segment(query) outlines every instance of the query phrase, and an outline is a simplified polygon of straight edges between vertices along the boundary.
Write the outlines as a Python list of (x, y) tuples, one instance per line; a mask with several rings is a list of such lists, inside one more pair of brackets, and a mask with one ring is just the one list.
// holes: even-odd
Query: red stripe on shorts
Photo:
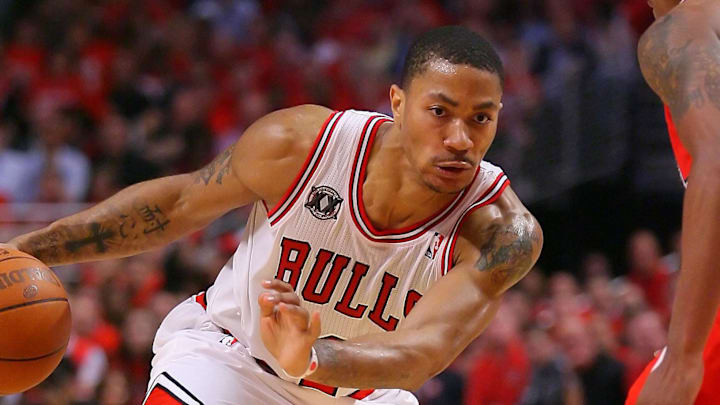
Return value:
[(161, 385), (156, 385), (153, 389), (144, 404), (147, 405), (187, 405), (175, 396)]

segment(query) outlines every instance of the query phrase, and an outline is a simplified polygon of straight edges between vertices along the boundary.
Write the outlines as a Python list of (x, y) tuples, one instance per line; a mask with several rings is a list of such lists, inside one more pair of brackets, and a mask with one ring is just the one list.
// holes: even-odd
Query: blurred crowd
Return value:
[(674, 281), (679, 264), (678, 234), (669, 242), (669, 254), (664, 254), (660, 242), (652, 231), (640, 229), (631, 234), (627, 242), (626, 276), (619, 277), (605, 254), (598, 251), (587, 253), (577, 276), (565, 271), (556, 271), (549, 275), (537, 267), (518, 285), (507, 293), (497, 315), (488, 328), (455, 362), (449, 369), (423, 386), (418, 393), (422, 405), (460, 404), (527, 405), (624, 405), (626, 392), (657, 351), (664, 347)]
[[(126, 186), (150, 178), (197, 169), (239, 137), (248, 125), (268, 111), (304, 103), (319, 103), (336, 109), (357, 108), (389, 113), (388, 88), (398, 77), (404, 54), (415, 35), (438, 24), (464, 24), (487, 36), (503, 57), (507, 76), (503, 114), (491, 159), (505, 168), (522, 198), (531, 199), (576, 176), (621, 167), (629, 125), (623, 116), (633, 113), (633, 86), (640, 83), (634, 56), (636, 38), (653, 19), (645, 0), (21, 0), (0, 2), (0, 203), (93, 203), (104, 199)], [(673, 272), (678, 268), (677, 251), (663, 258), (657, 237), (647, 230), (629, 236), (627, 267), (613, 268), (603, 252), (588, 254), (581, 269), (537, 269), (509, 293), (494, 323), (447, 371), (426, 384), (418, 393), (422, 404), (620, 404), (629, 383), (664, 342)], [(166, 313), (181, 300), (207, 287), (235, 248), (246, 216), (241, 210), (166, 249), (127, 259), (58, 268), (72, 298), (74, 330), (65, 361), (47, 382), (22, 396), (0, 399), (0, 404), (139, 404), (147, 384), (153, 334)]]

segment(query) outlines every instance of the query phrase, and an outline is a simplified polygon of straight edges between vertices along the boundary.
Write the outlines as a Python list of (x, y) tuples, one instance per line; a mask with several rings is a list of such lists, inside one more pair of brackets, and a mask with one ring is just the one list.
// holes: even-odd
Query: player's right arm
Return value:
[(702, 353), (720, 302), (720, 268), (717, 257), (720, 246), (720, 164), (720, 41), (710, 22), (719, 19), (717, 7), (703, 7), (701, 2), (688, 1), (654, 24), (643, 36), (639, 44), (639, 61), (644, 76), (649, 84), (669, 107), (681, 139), (694, 159), (684, 201), (682, 247), (682, 260), (673, 307), (668, 339), (668, 352), (660, 366), (648, 379), (638, 404), (691, 404), (700, 387), (703, 374)]
[(280, 200), (301, 167), (322, 124), (331, 112), (328, 108), (306, 105), (278, 111), (267, 115), (249, 127), (238, 141), (203, 168), (195, 172), (160, 178), (132, 185), (106, 200), (84, 211), (57, 221), (42, 229), (14, 238), (9, 245), (34, 256), (51, 266), (95, 260), (124, 257), (165, 245), (191, 232), (201, 228), (232, 209), (263, 199), (271, 206)]

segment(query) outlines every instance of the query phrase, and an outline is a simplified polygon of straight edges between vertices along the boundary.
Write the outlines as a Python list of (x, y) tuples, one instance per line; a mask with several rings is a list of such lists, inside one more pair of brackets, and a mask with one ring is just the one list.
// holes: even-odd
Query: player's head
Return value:
[(685, 0), (648, 0), (648, 3), (652, 8), (656, 19), (661, 17), (665, 15), (676, 6)]
[(490, 44), (479, 35), (463, 27), (447, 26), (428, 31), (417, 38), (408, 51), (402, 76), (401, 87), (393, 85), (390, 92), (391, 101), (396, 124), (403, 135), (406, 155), (424, 184), (436, 191), (446, 193), (456, 193), (469, 185), (473, 178), (475, 171), (494, 139), (501, 102), (503, 79), (503, 68), (499, 57)]

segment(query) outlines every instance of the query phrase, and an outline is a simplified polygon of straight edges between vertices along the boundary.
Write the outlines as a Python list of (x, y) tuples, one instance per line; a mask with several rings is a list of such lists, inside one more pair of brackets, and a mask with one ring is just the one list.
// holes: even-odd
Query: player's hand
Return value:
[(300, 306), (300, 300), (290, 285), (278, 280), (264, 281), (262, 286), (269, 290), (261, 293), (258, 299), (261, 311), (261, 336), (266, 347), (290, 376), (300, 376), (304, 374), (309, 364), (312, 346), (319, 336), (321, 329), (319, 312), (315, 312), (311, 315), (308, 311)]
[(9, 250), (18, 250), (17, 246), (13, 245), (15, 244), (7, 243), (0, 243), (0, 249)]
[(704, 371), (702, 358), (693, 359), (689, 361), (685, 361), (673, 360), (667, 357), (654, 372), (650, 373), (635, 405), (693, 405), (702, 384)]

